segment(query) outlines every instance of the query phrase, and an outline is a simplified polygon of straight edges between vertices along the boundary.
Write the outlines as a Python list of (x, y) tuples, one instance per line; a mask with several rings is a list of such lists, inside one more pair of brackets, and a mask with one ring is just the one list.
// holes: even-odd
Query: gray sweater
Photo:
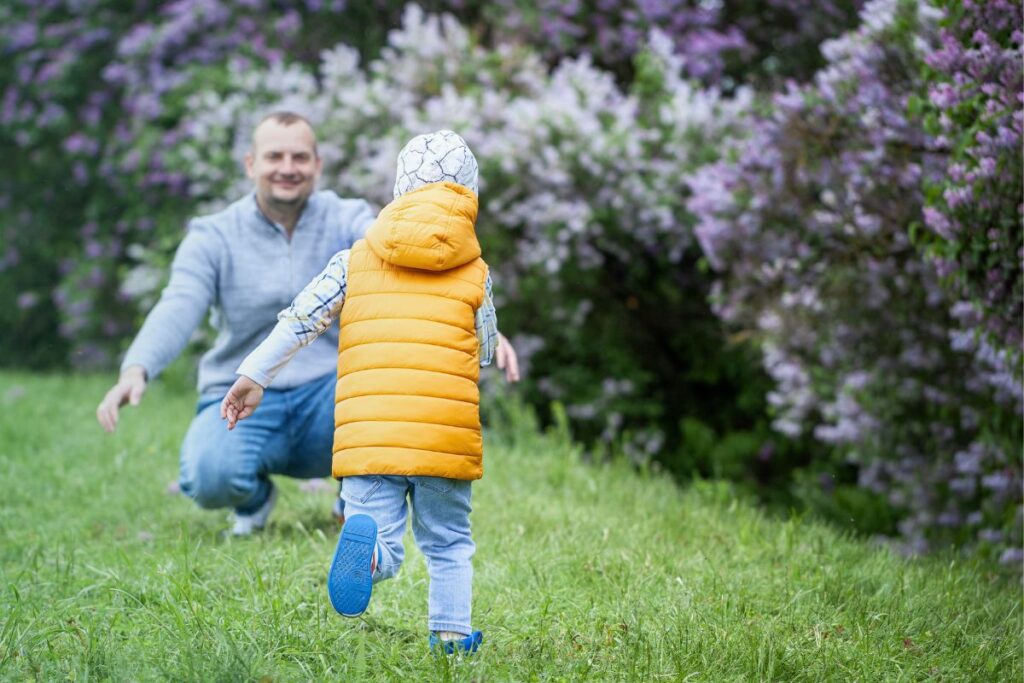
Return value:
[[(296, 294), (318, 274), (336, 252), (346, 249), (363, 236), (376, 215), (367, 202), (356, 199), (342, 199), (330, 191), (318, 191), (310, 197), (289, 242), (283, 228), (271, 222), (260, 210), (252, 193), (218, 213), (193, 219), (173, 261), (169, 282), (127, 352), (121, 367), (141, 365), (152, 380), (180, 353), (209, 310), (217, 335), (213, 347), (201, 357), (197, 379), (200, 394), (225, 393), (236, 378), (238, 364), (274, 329), (279, 311), (288, 307)], [(299, 353), (275, 379), (275, 388), (293, 388), (336, 370), (338, 333), (336, 325)]]

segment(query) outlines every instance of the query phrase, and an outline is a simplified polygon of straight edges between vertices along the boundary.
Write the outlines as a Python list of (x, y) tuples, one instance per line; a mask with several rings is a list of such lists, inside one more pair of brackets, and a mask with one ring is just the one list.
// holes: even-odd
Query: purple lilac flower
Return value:
[(35, 44), (38, 38), (38, 28), (33, 22), (22, 22), (13, 26), (7, 35), (7, 52), (14, 52), (22, 50)]
[(33, 307), (39, 302), (39, 296), (34, 292), (22, 292), (17, 296), (16, 303), (17, 307), (22, 310), (28, 309)]
[(999, 564), (1014, 566), (1020, 568), (1024, 562), (1024, 549), (1018, 548), (1008, 548), (1003, 551), (999, 558)]

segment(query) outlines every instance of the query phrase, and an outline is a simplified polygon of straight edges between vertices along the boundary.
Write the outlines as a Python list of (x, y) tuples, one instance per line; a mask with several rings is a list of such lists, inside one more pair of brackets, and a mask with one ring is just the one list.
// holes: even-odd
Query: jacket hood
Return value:
[(398, 266), (433, 271), (444, 271), (463, 265), (479, 257), (482, 252), (475, 233), (475, 223), (478, 213), (478, 198), (472, 191), (455, 183), (442, 182), (430, 184), (404, 194), (384, 208), (365, 236), (368, 246), (382, 260)]

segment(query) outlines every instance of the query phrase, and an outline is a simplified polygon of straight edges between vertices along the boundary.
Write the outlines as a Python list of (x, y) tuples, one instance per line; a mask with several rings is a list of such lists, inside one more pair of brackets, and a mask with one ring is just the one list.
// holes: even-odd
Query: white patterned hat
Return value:
[(395, 199), (412, 190), (428, 184), (440, 182), (450, 182), (462, 185), (478, 194), (478, 165), (475, 157), (462, 137), (450, 130), (440, 130), (435, 132), (416, 136), (405, 145), (399, 154), (394, 194)]

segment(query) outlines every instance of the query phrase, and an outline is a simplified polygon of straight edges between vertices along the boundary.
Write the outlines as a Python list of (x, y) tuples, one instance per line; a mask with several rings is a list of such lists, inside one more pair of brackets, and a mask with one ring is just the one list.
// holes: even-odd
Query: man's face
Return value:
[(254, 132), (253, 149), (245, 158), (247, 176), (256, 183), (256, 192), (263, 206), (281, 208), (301, 206), (312, 193), (321, 170), (322, 163), (315, 153), (315, 135), (308, 125), (300, 121), (286, 126), (271, 119), (264, 122)]

